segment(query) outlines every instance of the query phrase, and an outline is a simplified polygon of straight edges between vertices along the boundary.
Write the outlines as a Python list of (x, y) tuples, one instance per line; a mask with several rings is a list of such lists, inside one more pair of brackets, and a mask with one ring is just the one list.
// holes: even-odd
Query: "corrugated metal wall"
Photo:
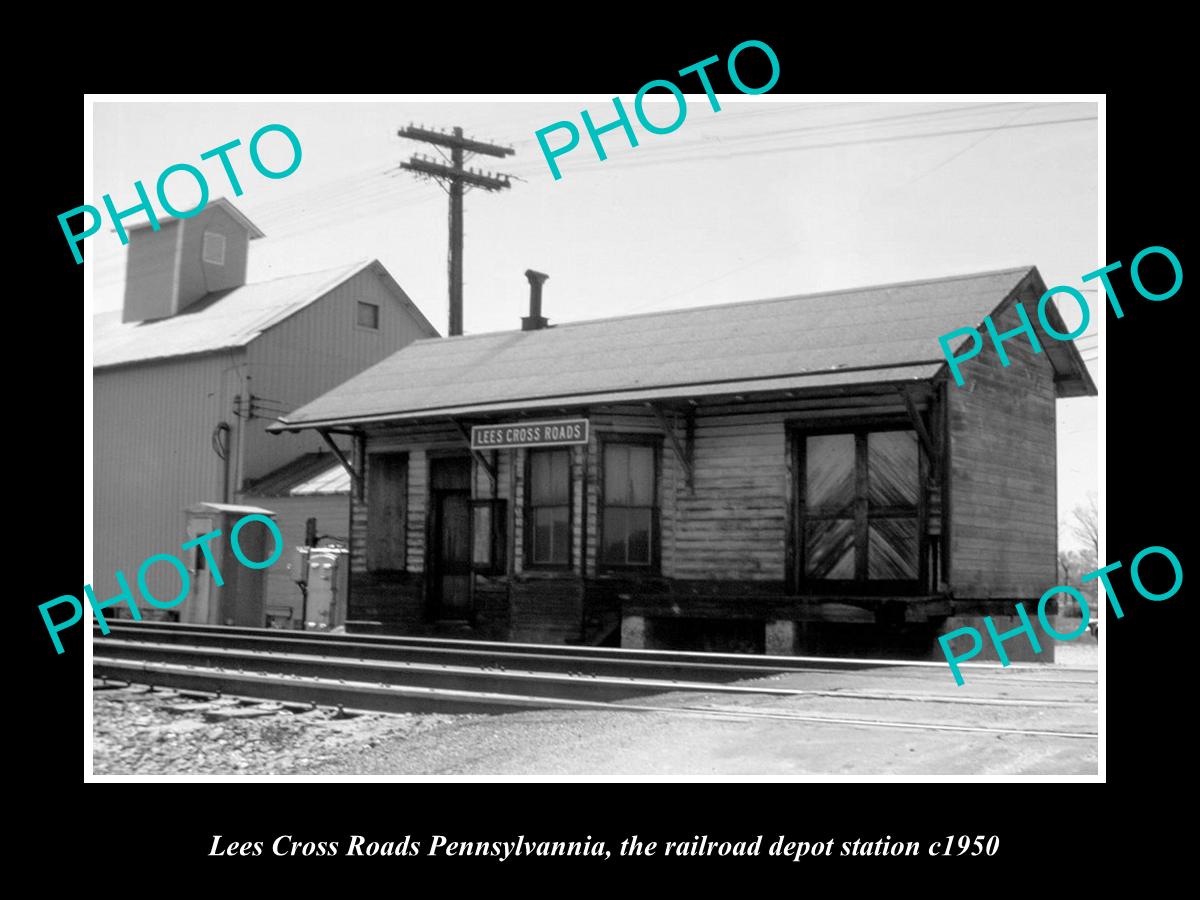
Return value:
[[(181, 309), (210, 293), (239, 286), (245, 283), (249, 238), (243, 226), (221, 207), (210, 205), (198, 216), (184, 221), (179, 263), (179, 303)], [(224, 263), (220, 265), (203, 262), (204, 234), (207, 230), (218, 233), (226, 238)]]
[(294, 557), (294, 549), (304, 544), (306, 522), (309, 517), (316, 517), (318, 534), (347, 540), (349, 536), (349, 495), (317, 495), (278, 497), (260, 497), (245, 495), (238, 501), (247, 505), (260, 506), (276, 513), (276, 521), (284, 537), (284, 552), (280, 561), (268, 569), (265, 594), (265, 605), (269, 613), (278, 608), (290, 608), (292, 612), (292, 623), (299, 622), (302, 609), (302, 595), (288, 568)]
[[(236, 370), (230, 368), (242, 353), (229, 353), (100, 371), (94, 375), (93, 498), (94, 569), (91, 576), (98, 598), (111, 597), (118, 589), (112, 571), (122, 569), (133, 586), (137, 570), (146, 557), (161, 552), (179, 554), (179, 545), (186, 540), (184, 508), (200, 501), (221, 501), (222, 464), (210, 445), (212, 432), (219, 420), (233, 421), (229, 411), (237, 388)], [(167, 565), (152, 567), (148, 582), (155, 594), (169, 600), (178, 590), (178, 579)]]
[[(318, 301), (258, 337), (248, 348), (250, 391), (272, 409), (292, 411), (419, 338), (429, 336), (372, 269), (366, 269)], [(243, 479), (259, 478), (303, 453), (327, 449), (316, 432), (274, 435), (264, 432), (274, 415), (264, 411), (264, 418), (256, 418), (248, 424)], [(357, 327), (357, 302), (361, 300), (381, 306), (378, 331)]]
[[(193, 358), (177, 358), (95, 373), (94, 499), (94, 588), (100, 598), (116, 594), (115, 568), (125, 572), (133, 585), (138, 567), (147, 556), (161, 552), (177, 553), (185, 537), (183, 508), (196, 502), (222, 500), (222, 464), (212, 449), (212, 431), (220, 420), (231, 423), (231, 495), (236, 495), (240, 480), (261, 477), (305, 452), (327, 449), (315, 432), (274, 436), (264, 431), (276, 415), (266, 407), (293, 410), (427, 333), (372, 269), (367, 269), (301, 312), (271, 329), (246, 348)], [(252, 420), (234, 417), (234, 396), (245, 392), (248, 374), (250, 393), (269, 400)], [(153, 592), (170, 599), (179, 585), (168, 566), (152, 568), (148, 582)], [(371, 332), (355, 325), (358, 299), (381, 305), (380, 330)], [(244, 449), (238, 453), (239, 423), (245, 427)]]
[(176, 311), (176, 251), (185, 221), (165, 218), (157, 232), (139, 230), (132, 233), (127, 253), (127, 275), (122, 314), (122, 322), (138, 321), (170, 315)]

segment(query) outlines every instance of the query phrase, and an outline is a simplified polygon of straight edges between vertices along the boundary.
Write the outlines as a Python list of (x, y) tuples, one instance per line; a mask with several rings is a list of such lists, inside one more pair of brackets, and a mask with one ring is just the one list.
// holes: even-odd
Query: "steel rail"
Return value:
[(224, 647), (154, 643), (110, 638), (103, 646), (103, 658), (137, 662), (178, 664), (202, 668), (333, 679), (483, 692), (611, 701), (652, 694), (683, 692), (715, 694), (826, 697), (869, 700), (893, 700), (974, 705), (1032, 707), (1095, 706), (1094, 701), (1040, 698), (1020, 699), (943, 695), (907, 695), (894, 692), (857, 692), (778, 687), (767, 684), (734, 684), (626, 676), (618, 677), (576, 673), (566, 674), (532, 670), (528, 671), (508, 669), (501, 671), (469, 666), (327, 656), (304, 653), (268, 653)]
[(415, 712), (494, 713), (498, 711), (552, 710), (594, 710), (689, 715), (720, 719), (736, 718), (861, 727), (1079, 739), (1096, 739), (1096, 733), (961, 725), (951, 723), (913, 722), (826, 716), (758, 709), (692, 706), (663, 706), (593, 701), (346, 681), (315, 677), (305, 678), (230, 671), (165, 663), (138, 662), (97, 657), (93, 663), (93, 676), (191, 691), (197, 690), (233, 697), (327, 706), (371, 712)]
[[(303, 644), (319, 646), (321, 655), (509, 668), (516, 667), (540, 671), (618, 675), (636, 672), (667, 679), (718, 681), (797, 671), (829, 671), (864, 675), (880, 669), (890, 669), (893, 677), (904, 677), (903, 671), (946, 670), (945, 663), (925, 661), (732, 654), (476, 641), (424, 637), (334, 634), (222, 626), (140, 622), (110, 622), (111, 635), (125, 639), (186, 644), (199, 641), (213, 646), (255, 648), (263, 652), (300, 652)], [(1026, 676), (1050, 674), (1043, 665), (1011, 665), (1002, 671), (994, 664), (964, 664), (974, 679), (989, 680), (998, 677), (1023, 684), (1039, 683), (1095, 685), (1095, 679), (1057, 678), (1059, 672), (1095, 673), (1096, 669), (1055, 667), (1053, 678), (1031, 678)]]

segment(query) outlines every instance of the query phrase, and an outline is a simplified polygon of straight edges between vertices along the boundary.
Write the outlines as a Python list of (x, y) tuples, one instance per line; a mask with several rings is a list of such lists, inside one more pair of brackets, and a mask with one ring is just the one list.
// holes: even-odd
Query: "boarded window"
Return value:
[(206, 263), (217, 265), (225, 265), (226, 239), (224, 235), (216, 232), (206, 231), (203, 237), (202, 259)]
[(407, 462), (405, 454), (371, 454), (368, 463), (367, 512), (367, 568), (372, 571), (399, 571), (405, 568), (406, 469)]
[(861, 431), (803, 435), (804, 478), (802, 502), (801, 550), (804, 579), (812, 581), (849, 582), (853, 581), (908, 582), (919, 578), (920, 543), (919, 536), (920, 451), (914, 430)]
[(601, 524), (602, 563), (609, 566), (649, 567), (657, 563), (653, 537), (657, 515), (656, 448), (649, 445), (609, 442), (604, 444), (603, 477), (603, 512)]
[(532, 565), (564, 566), (570, 564), (571, 527), (570, 490), (570, 451), (565, 449), (529, 450), (528, 482), (528, 523), (529, 541), (527, 562)]
[(380, 307), (376, 304), (365, 302), (358, 302), (357, 307), (357, 326), (373, 330), (377, 330), (379, 326)]

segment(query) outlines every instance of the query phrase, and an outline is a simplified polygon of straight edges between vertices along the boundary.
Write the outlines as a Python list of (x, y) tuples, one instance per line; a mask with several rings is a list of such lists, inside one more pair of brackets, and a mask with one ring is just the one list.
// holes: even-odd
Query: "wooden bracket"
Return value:
[(936, 447), (914, 402), (911, 392), (905, 384), (897, 387), (904, 400), (909, 415), (921, 443), (925, 450), (931, 466), (930, 476), (931, 480), (936, 480), (941, 469), (942, 463), (940, 451)]
[(694, 490), (694, 467), (693, 463), (694, 445), (694, 410), (689, 410), (688, 414), (687, 435), (687, 445), (686, 449), (680, 442), (673, 427), (658, 404), (648, 404), (658, 420), (664, 432), (671, 442), (677, 457), (685, 471), (686, 481), (689, 491)]
[[(472, 449), (471, 454), (478, 464), (486, 471), (492, 485), (494, 491), (497, 485), (497, 471), (491, 460), (486, 457), (482, 452)], [(467, 442), (469, 447), (471, 441), (471, 431), (458, 420), (452, 418), (451, 420)]]
[(326, 429), (317, 429), (318, 433), (334, 454), (341, 465), (350, 476), (356, 496), (361, 499), (363, 495), (363, 484), (361, 472), (354, 467), (334, 441)]

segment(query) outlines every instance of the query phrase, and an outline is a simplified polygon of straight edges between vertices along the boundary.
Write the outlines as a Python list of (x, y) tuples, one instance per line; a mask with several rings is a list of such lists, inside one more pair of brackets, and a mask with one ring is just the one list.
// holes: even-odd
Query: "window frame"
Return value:
[[(355, 325), (356, 329), (373, 333), (378, 333), (381, 329), (382, 308), (381, 304), (366, 300), (358, 300), (356, 303), (356, 314)], [(363, 325), (359, 320), (359, 314), (364, 306), (374, 308), (375, 312), (374, 318), (375, 322), (374, 326)]]
[[(201, 260), (205, 264), (224, 267), (226, 262), (227, 254), (227, 236), (221, 232), (207, 229), (203, 232)], [(210, 238), (219, 239), (219, 252), (220, 260), (209, 257)], [(211, 246), (218, 247), (218, 242), (214, 240)]]
[[(788, 550), (792, 558), (789, 570), (791, 586), (799, 594), (884, 594), (917, 595), (925, 592), (928, 579), (927, 486), (929, 474), (929, 460), (911, 419), (906, 416), (830, 420), (817, 423), (793, 423), (791, 428), (793, 480), (792, 524)], [(807, 550), (805, 543), (805, 532), (808, 519), (805, 502), (807, 489), (806, 446), (808, 437), (830, 434), (853, 434), (855, 438), (855, 504), (866, 503), (867, 546), (860, 547), (856, 516), (855, 550), (856, 558), (856, 577), (849, 579), (817, 579), (806, 576)], [(887, 513), (872, 517), (869, 500), (869, 486), (863, 496), (859, 495), (858, 483), (869, 484), (869, 469), (865, 481), (861, 479), (860, 465), (867, 465), (866, 442), (870, 433), (906, 431), (915, 433), (918, 465), (917, 477), (917, 497), (911, 516), (899, 514), (894, 506)], [(869, 531), (872, 518), (914, 518), (917, 527), (916, 574), (913, 579), (872, 579), (858, 574), (869, 570)]]
[[(595, 568), (598, 573), (660, 575), (662, 570), (661, 531), (663, 440), (660, 436), (641, 433), (625, 433), (607, 432), (598, 434), (598, 456), (596, 470), (596, 551)], [(604, 474), (608, 447), (614, 444), (645, 446), (651, 447), (654, 462), (653, 491), (654, 504), (651, 508), (651, 530), (649, 542), (650, 562), (646, 564), (614, 563), (605, 561), (604, 556), (605, 482)], [(640, 509), (645, 507), (621, 507), (615, 508)]]
[[(524, 454), (523, 517), (523, 549), (522, 570), (564, 572), (573, 571), (575, 562), (574, 532), (575, 524), (575, 454), (573, 446), (527, 447)], [(534, 454), (541, 452), (565, 452), (567, 456), (567, 511), (568, 552), (566, 562), (538, 563), (534, 561), (533, 550), (535, 509), (544, 507), (534, 507), (532, 503), (532, 467)]]

